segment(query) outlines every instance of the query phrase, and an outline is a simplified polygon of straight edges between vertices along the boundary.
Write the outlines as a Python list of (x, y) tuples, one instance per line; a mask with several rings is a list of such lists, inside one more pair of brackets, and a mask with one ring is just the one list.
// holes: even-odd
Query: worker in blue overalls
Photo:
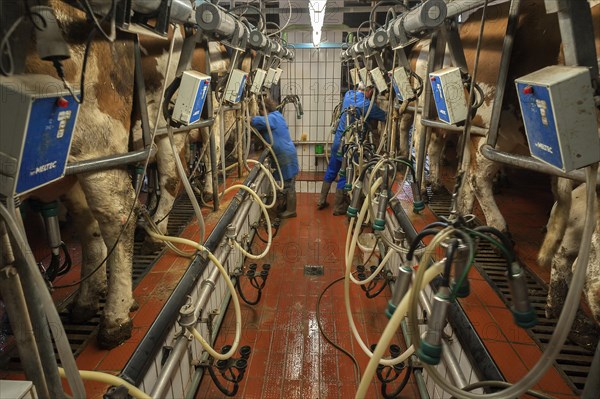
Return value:
[[(257, 129), (268, 143), (271, 144), (281, 170), (281, 177), (277, 171), (274, 176), (279, 181), (283, 180), (284, 184), (284, 200), (283, 211), (278, 216), (281, 218), (287, 218), (296, 217), (296, 202), (295, 179), (299, 171), (297, 152), (293, 142), (286, 122), (283, 116), (276, 108), (276, 104), (270, 98), (264, 98), (264, 106), (268, 114), (268, 119), (269, 125), (273, 139), (273, 144), (270, 139), (265, 116), (256, 116), (251, 119), (251, 125)], [(264, 115), (264, 109), (261, 103), (259, 112)]]
[[(319, 199), (317, 203), (317, 209), (323, 209), (328, 206), (327, 197), (332, 183), (335, 179), (341, 167), (343, 155), (338, 155), (339, 148), (341, 139), (348, 125), (354, 122), (356, 118), (360, 118), (366, 113), (370, 106), (373, 89), (370, 87), (365, 88), (362, 82), (357, 86), (357, 90), (349, 90), (344, 97), (340, 116), (331, 150), (331, 157), (325, 175)], [(346, 182), (345, 176), (340, 176), (338, 180), (335, 198), (333, 213), (335, 216), (345, 214), (350, 201), (344, 190)], [(366, 121), (378, 120), (379, 121), (385, 121), (387, 114), (374, 103), (370, 112), (367, 116)], [(353, 107), (355, 111), (349, 112), (348, 107)]]

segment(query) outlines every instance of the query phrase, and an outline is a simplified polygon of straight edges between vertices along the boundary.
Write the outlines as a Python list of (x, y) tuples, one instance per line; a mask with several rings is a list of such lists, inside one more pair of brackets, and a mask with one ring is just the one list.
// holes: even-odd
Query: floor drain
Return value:
[(304, 268), (304, 275), (313, 276), (322, 276), (324, 273), (324, 267), (321, 265), (305, 265)]

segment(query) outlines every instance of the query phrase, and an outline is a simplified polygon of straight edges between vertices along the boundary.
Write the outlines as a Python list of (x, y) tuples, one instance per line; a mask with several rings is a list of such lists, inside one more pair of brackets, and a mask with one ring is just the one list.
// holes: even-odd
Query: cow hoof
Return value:
[(578, 345), (592, 353), (596, 350), (596, 346), (598, 343), (598, 337), (600, 333), (598, 326), (594, 323), (580, 310), (577, 314), (568, 337)]
[(545, 315), (547, 319), (557, 319), (560, 314), (560, 311), (557, 312), (555, 308), (546, 305), (545, 308)]
[(125, 322), (114, 325), (109, 325), (102, 320), (97, 338), (98, 346), (102, 349), (112, 349), (118, 346), (131, 337), (133, 325), (131, 319), (127, 319)]
[(70, 310), (70, 319), (72, 323), (78, 324), (86, 322), (90, 320), (97, 315), (99, 308), (98, 304), (84, 306), (74, 303)]
[(137, 311), (140, 307), (139, 303), (134, 299), (133, 298), (133, 302), (131, 306), (130, 307), (129, 311), (132, 312)]
[(142, 228), (136, 228), (135, 230), (134, 237), (134, 241), (137, 242), (142, 242), (146, 239), (147, 235), (146, 231)]
[(162, 242), (156, 241), (146, 238), (143, 243), (141, 247), (141, 251), (143, 255), (144, 255), (154, 254), (162, 250), (164, 245)]

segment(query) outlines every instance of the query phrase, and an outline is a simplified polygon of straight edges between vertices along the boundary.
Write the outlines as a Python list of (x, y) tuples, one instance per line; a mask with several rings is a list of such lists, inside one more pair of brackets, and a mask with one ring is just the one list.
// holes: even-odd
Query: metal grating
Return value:
[[(85, 323), (77, 324), (70, 321), (69, 314), (69, 305), (75, 299), (76, 291), (69, 299), (65, 301), (59, 310), (59, 314), (64, 326), (65, 331), (68, 337), (71, 348), (75, 356), (79, 355), (86, 346), (90, 339), (96, 336), (98, 327), (100, 323), (100, 317), (104, 308), (105, 302), (104, 298), (100, 302), (100, 307), (98, 313), (91, 319)], [(175, 202), (169, 218), (168, 227), (168, 234), (178, 236), (187, 225), (194, 215), (194, 211), (190, 201), (186, 195), (182, 195)], [(152, 253), (142, 253), (142, 242), (135, 242), (134, 247), (134, 252), (132, 276), (134, 288), (152, 268), (165, 250), (163, 249), (155, 251)], [(5, 352), (0, 358), (0, 366), (9, 370), (21, 370), (20, 362), (16, 346)], [(57, 355), (57, 360), (60, 365), (60, 360)]]
[[(583, 391), (594, 353), (567, 339), (555, 362), (555, 367), (574, 391), (579, 394)], [(475, 267), (496, 292), (504, 303), (508, 306), (512, 298), (506, 278), (506, 264), (504, 259), (498, 255), (489, 242), (481, 242), (475, 260)], [(526, 269), (526, 273), (529, 297), (532, 304), (536, 310), (538, 318), (538, 325), (531, 329), (525, 330), (542, 350), (546, 347), (556, 327), (557, 319), (547, 319), (545, 313), (547, 288), (543, 281)], [(449, 192), (445, 190), (430, 198), (429, 207), (437, 216), (448, 216), (452, 198)], [(476, 225), (482, 225), (481, 221), (475, 219)], [(582, 318), (586, 316), (581, 312)], [(593, 325), (590, 320), (588, 324)]]
[(320, 276), (324, 275), (324, 266), (322, 265), (305, 265), (304, 268), (304, 275), (309, 276)]

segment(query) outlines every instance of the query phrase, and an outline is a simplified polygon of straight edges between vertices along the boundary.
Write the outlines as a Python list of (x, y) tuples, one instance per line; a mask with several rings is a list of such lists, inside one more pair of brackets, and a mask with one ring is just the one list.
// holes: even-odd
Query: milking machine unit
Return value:
[[(353, 333), (362, 348), (371, 358), (356, 396), (363, 399), (372, 377), (377, 374), (384, 386), (390, 382), (382, 377), (382, 369), (400, 364), (414, 354), (428, 374), (447, 391), (458, 397), (488, 397), (471, 394), (456, 387), (444, 380), (435, 367), (443, 358), (448, 368), (459, 367), (451, 354), (446, 353), (445, 329), (449, 309), (457, 299), (470, 295), (468, 275), (480, 242), (490, 243), (506, 260), (506, 276), (511, 292), (510, 310), (516, 326), (529, 329), (537, 324), (536, 313), (529, 300), (525, 272), (516, 259), (512, 243), (505, 234), (487, 226), (473, 228), (469, 220), (471, 216), (451, 212), (450, 216), (428, 226), (419, 233), (405, 234), (412, 229), (392, 190), (395, 186), (396, 173), (401, 165), (408, 166), (407, 172), (413, 175), (413, 191), (415, 195), (415, 211), (420, 210), (418, 176), (422, 175), (421, 165), (414, 169), (411, 160), (392, 157), (384, 151), (379, 152), (358, 134), (359, 128), (350, 126), (341, 145), (344, 156), (342, 168), (348, 181), (346, 188), (352, 192), (348, 215), (350, 223), (346, 244), (346, 283), (366, 284), (375, 280), (389, 259), (394, 259), (398, 265), (393, 274), (393, 294), (385, 311), (390, 320), (379, 343), (369, 350), (353, 327)], [(470, 119), (483, 102), (483, 93), (469, 74), (455, 19), (460, 14), (484, 5), (485, 1), (428, 1), (390, 20), (382, 27), (342, 51), (342, 62), (348, 62), (353, 83), (373, 83), (381, 93), (392, 86), (397, 101), (404, 102), (415, 98), (415, 90), (411, 83), (412, 72), (402, 49), (432, 31), (442, 30), (443, 34), (432, 38), (427, 76), (430, 83), (426, 86), (422, 125), (427, 126), (425, 138), (432, 126), (447, 126), (448, 130), (457, 132), (468, 131)], [(600, 161), (600, 142), (597, 136), (596, 113), (590, 69), (585, 67), (550, 67), (518, 79), (516, 83), (532, 155), (565, 172)], [(369, 277), (360, 264), (356, 270), (357, 279), (352, 269), (354, 248), (367, 219), (371, 221), (374, 233), (387, 254)], [(552, 348), (525, 379), (504, 392), (489, 396), (500, 398), (517, 396), (533, 384), (557, 346), (553, 343)], [(413, 344), (403, 355), (391, 350), (395, 359), (382, 359), (391, 339), (408, 312), (409, 319), (403, 330)], [(387, 73), (391, 81), (387, 83), (383, 69), (382, 50), (388, 47), (395, 51), (394, 58), (399, 64)], [(434, 285), (432, 304), (425, 300), (419, 290), (441, 273)], [(446, 41), (455, 66), (441, 68)], [(346, 308), (350, 323), (354, 327), (348, 289), (345, 289)], [(428, 313), (426, 326), (418, 320), (419, 304)], [(440, 122), (430, 120), (429, 110), (435, 104)], [(443, 248), (445, 256), (439, 261), (434, 261), (434, 252), (439, 247)], [(434, 237), (426, 247), (421, 241), (428, 236)], [(424, 156), (425, 139), (422, 138), (420, 159)], [(575, 7), (572, 3), (562, 2), (561, 8)], [(375, 67), (366, 62), (369, 58), (376, 61)], [(509, 27), (517, 22), (519, 18), (509, 20)], [(417, 257), (420, 266), (415, 269)], [(467, 101), (467, 88), (471, 102)]]

